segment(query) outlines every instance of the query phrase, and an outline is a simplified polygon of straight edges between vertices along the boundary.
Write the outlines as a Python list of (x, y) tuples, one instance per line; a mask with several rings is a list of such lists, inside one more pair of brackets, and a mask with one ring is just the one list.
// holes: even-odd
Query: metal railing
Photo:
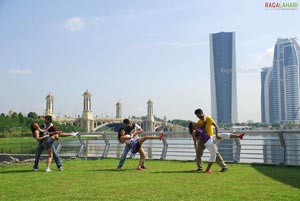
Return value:
[[(229, 162), (246, 163), (282, 164), (287, 165), (300, 165), (300, 131), (282, 130), (251, 130), (249, 131), (244, 131), (246, 134), (243, 140), (235, 139), (229, 139), (223, 140), (218, 143), (218, 149), (225, 161)], [(116, 133), (108, 133), (102, 132), (100, 133), (81, 133), (78, 139), (77, 146), (71, 141), (65, 141), (60, 144), (61, 147), (60, 152), (61, 155), (67, 155), (74, 154), (74, 148), (72, 153), (68, 152), (67, 146), (77, 147), (76, 156), (84, 158), (94, 157), (102, 159), (108, 157), (119, 158), (123, 151), (125, 145), (118, 142)], [(146, 140), (143, 145), (148, 158), (152, 159), (173, 160), (195, 160), (195, 155), (192, 138), (188, 132), (184, 131), (182, 132), (166, 132), (165, 138), (161, 141), (157, 140)], [(158, 135), (158, 132), (146, 132), (139, 136), (148, 135)], [(203, 160), (208, 159), (209, 154), (207, 150), (204, 150)]]
[[(235, 139), (223, 140), (218, 143), (218, 149), (225, 161), (229, 162), (246, 163), (280, 164), (289, 165), (300, 165), (300, 130), (247, 130), (243, 140)], [(117, 138), (117, 133), (108, 133), (100, 132), (98, 133), (82, 133), (76, 138), (69, 137), (61, 138), (59, 142), (56, 142), (57, 150), (61, 156), (72, 157), (91, 158), (96, 158), (103, 159), (108, 157), (113, 158), (119, 158), (123, 152), (125, 144), (120, 144)], [(181, 132), (166, 132), (165, 138), (161, 141), (157, 140), (148, 140), (142, 143), (148, 158), (152, 159), (173, 160), (195, 160), (195, 153), (191, 136), (187, 131)], [(31, 143), (28, 140), (23, 143), (6, 143), (5, 147), (1, 147), (1, 153), (18, 154), (35, 154), (36, 143), (33, 139)], [(148, 135), (159, 135), (159, 132), (146, 132), (139, 136)], [(208, 150), (204, 150), (203, 160), (207, 160), (209, 156)]]

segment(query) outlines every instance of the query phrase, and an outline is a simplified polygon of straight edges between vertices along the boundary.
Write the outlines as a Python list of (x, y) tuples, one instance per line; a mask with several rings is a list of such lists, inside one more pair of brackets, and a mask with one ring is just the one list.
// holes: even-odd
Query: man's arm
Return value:
[(216, 137), (218, 140), (222, 138), (218, 135), (218, 125), (214, 122), (211, 124), (215, 127)]
[(144, 132), (144, 130), (137, 124), (135, 124), (135, 128), (134, 132), (132, 132), (133, 137), (134, 137), (139, 134)]

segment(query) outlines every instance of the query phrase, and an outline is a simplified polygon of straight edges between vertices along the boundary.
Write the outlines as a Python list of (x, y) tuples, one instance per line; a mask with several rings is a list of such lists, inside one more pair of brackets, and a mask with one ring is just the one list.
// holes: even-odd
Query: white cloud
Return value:
[(260, 53), (256, 53), (252, 55), (252, 57), (258, 60), (263, 61), (267, 59), (273, 58), (272, 57), (274, 52), (274, 48), (272, 47), (270, 48), (269, 48), (265, 51)]
[(15, 75), (28, 75), (32, 74), (32, 71), (28, 69), (13, 69), (9, 70), (9, 73)]
[(85, 27), (85, 23), (83, 19), (79, 17), (71, 17), (73, 18), (69, 18), (65, 23), (64, 27), (69, 30), (71, 31), (75, 31), (83, 29)]

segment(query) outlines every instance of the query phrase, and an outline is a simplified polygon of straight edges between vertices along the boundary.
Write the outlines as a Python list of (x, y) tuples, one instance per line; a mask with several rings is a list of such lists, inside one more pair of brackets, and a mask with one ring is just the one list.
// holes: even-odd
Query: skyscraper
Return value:
[(211, 95), (212, 117), (219, 123), (236, 123), (238, 118), (237, 115), (237, 99), (236, 76), (236, 64), (235, 41), (235, 32), (221, 32), (217, 33), (210, 34), (210, 60), (211, 82)]
[(273, 83), (274, 85), (273, 72), (273, 68), (271, 67), (263, 67), (261, 73), (261, 120), (263, 123), (267, 123), (274, 122), (274, 116), (275, 118), (274, 111), (274, 104), (272, 104), (274, 99), (274, 90)]
[(273, 67), (268, 69), (265, 68), (261, 73), (262, 85), (262, 92), (261, 90), (262, 100), (261, 104), (262, 106), (262, 121), (267, 123), (274, 122), (299, 122), (300, 97), (300, 71), (299, 58), (300, 60), (299, 46), (295, 38), (287, 39), (278, 39), (275, 45), (274, 52)]

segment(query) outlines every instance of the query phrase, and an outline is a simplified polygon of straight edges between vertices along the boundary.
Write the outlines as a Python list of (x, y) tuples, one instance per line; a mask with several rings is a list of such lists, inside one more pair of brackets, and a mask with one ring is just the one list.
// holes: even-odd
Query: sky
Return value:
[(116, 102), (122, 102), (123, 117), (134, 116), (145, 116), (147, 112), (147, 102), (150, 98), (154, 104), (154, 115), (161, 118), (165, 116), (170, 120), (175, 119), (196, 120), (194, 110), (201, 107), (208, 116), (211, 111), (209, 46), (209, 34), (220, 32), (235, 32), (236, 36), (237, 96), (238, 102), (238, 122), (244, 122), (251, 120), (257, 122), (261, 121), (260, 96), (261, 87), (260, 74), (261, 68), (272, 65), (274, 46), (278, 38), (300, 37), (300, 29), (298, 23), (300, 16), (300, 8), (293, 10), (271, 10), (264, 7), (266, 1), (256, 0), (235, 1), (163, 0), (91, 0), (87, 1), (77, 0), (26, 0), (0, 0), (0, 113), (7, 113), (11, 110), (26, 114), (33, 111), (41, 115), (45, 114), (46, 102), (45, 97), (50, 93), (54, 95), (54, 113), (58, 116), (75, 116), (83, 114), (83, 93), (88, 89), (92, 95), (92, 108), (93, 116), (108, 117), (116, 117)]

